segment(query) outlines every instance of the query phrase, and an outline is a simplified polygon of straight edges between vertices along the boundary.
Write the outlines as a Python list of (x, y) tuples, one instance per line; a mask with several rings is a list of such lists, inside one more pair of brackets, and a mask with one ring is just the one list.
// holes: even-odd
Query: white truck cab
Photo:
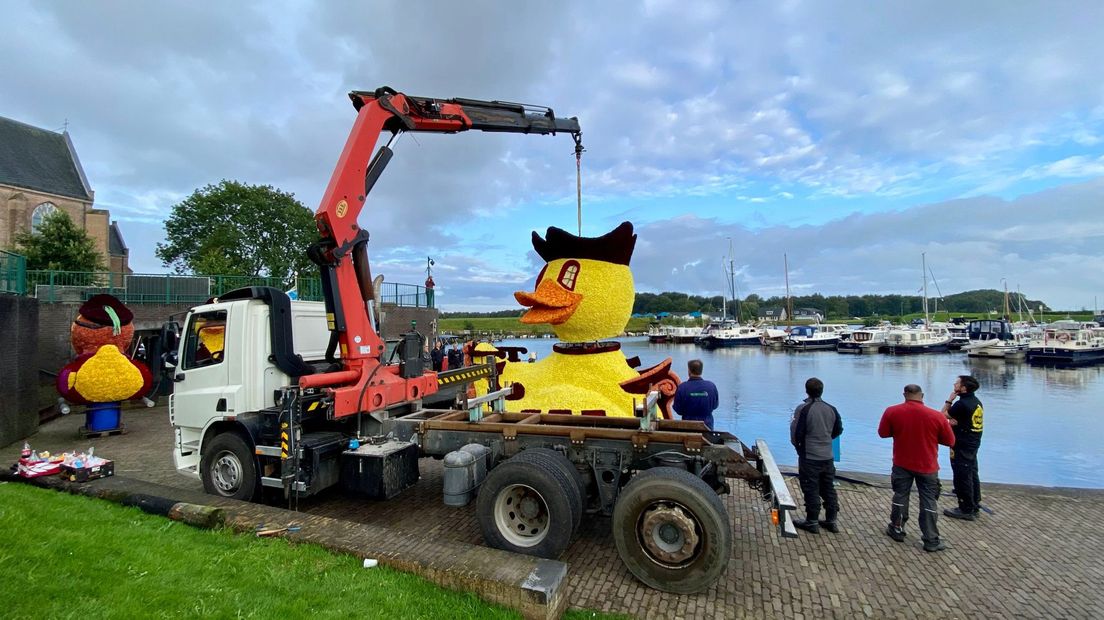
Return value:
[[(170, 420), (175, 432), (174, 463), (179, 471), (199, 478), (202, 444), (213, 437), (212, 429), (221, 424), (233, 423), (241, 416), (275, 406), (280, 389), (291, 384), (290, 376), (278, 367), (274, 356), (272, 306), (263, 299), (239, 299), (194, 307), (189, 313), (182, 328), (174, 373), (175, 388), (169, 402)], [(292, 350), (308, 363), (324, 361), (329, 335), (327, 328), (324, 304), (320, 302), (291, 301), (290, 306), (289, 334), (293, 345)]]

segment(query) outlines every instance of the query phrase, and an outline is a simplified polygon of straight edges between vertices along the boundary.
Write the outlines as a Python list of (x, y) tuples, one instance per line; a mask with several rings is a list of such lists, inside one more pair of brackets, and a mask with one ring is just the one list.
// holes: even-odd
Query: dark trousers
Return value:
[(804, 497), (807, 520), (814, 521), (818, 519), (822, 504), (826, 510), (826, 520), (831, 521), (835, 520), (839, 510), (837, 493), (834, 486), (835, 468), (832, 460), (812, 460), (804, 458), (799, 458), (799, 481)]
[(891, 483), (894, 492), (891, 513), (891, 525), (901, 529), (908, 519), (910, 495), (914, 480), (920, 499), (920, 512), (919, 521), (923, 541), (934, 543), (940, 540), (937, 524), (937, 500), (941, 487), (937, 473), (919, 473), (894, 465), (891, 474)]
[(951, 452), (951, 462), (953, 473), (953, 483), (954, 491), (958, 499), (959, 509), (965, 513), (976, 513), (979, 509), (981, 497), (977, 458), (978, 446), (965, 445), (960, 447), (956, 441), (956, 446)]

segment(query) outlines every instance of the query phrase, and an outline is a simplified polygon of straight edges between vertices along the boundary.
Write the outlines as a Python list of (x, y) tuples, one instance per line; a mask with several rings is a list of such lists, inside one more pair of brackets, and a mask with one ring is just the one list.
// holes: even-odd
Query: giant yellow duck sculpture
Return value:
[(605, 340), (622, 334), (631, 314), (635, 294), (634, 283), (629, 264), (637, 237), (630, 222), (624, 222), (608, 234), (592, 238), (578, 237), (556, 227), (549, 227), (544, 239), (533, 231), (533, 248), (547, 263), (538, 276), (533, 292), (515, 292), (515, 297), (520, 304), (529, 308), (520, 321), (530, 324), (549, 323), (560, 340), (548, 357), (535, 363), (506, 362), (502, 367), (500, 380), (516, 385), (510, 406), (514, 410), (630, 417), (634, 415), (634, 401), (640, 403), (649, 389), (660, 389), (661, 407), (666, 417), (670, 417), (670, 400), (680, 379), (670, 371), (671, 358), (642, 372), (633, 369), (640, 360), (627, 360), (618, 342)]

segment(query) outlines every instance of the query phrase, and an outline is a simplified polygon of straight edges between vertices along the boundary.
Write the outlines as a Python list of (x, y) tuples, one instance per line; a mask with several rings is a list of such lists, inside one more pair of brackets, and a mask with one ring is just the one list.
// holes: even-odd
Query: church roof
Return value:
[(109, 254), (113, 256), (120, 256), (128, 253), (128, 249), (123, 239), (121, 231), (116, 221), (112, 221), (109, 230)]
[(45, 130), (0, 116), (0, 184), (7, 185), (90, 201), (92, 194), (67, 132), (59, 133)]

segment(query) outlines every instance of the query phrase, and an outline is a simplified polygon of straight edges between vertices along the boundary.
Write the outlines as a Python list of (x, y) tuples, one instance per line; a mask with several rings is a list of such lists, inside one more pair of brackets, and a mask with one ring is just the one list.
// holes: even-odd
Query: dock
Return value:
[[(838, 618), (1104, 617), (1104, 490), (1067, 489), (984, 483), (984, 450), (981, 456), (985, 513), (975, 523), (939, 518), (940, 531), (951, 548), (933, 555), (922, 551), (916, 514), (919, 502), (914, 493), (905, 543), (896, 543), (884, 535), (891, 498), (887, 475), (840, 473), (841, 533), (802, 534), (798, 539), (782, 539), (766, 514), (767, 506), (745, 485), (732, 483), (733, 493), (723, 497), (735, 537), (728, 571), (708, 591), (691, 596), (656, 592), (634, 579), (620, 561), (609, 533), (609, 519), (586, 516), (573, 544), (559, 560), (568, 566), (562, 597), (569, 607), (624, 614), (641, 618)], [(473, 504), (463, 508), (444, 507), (441, 497), (442, 466), (436, 460), (421, 459), (421, 481), (395, 499), (380, 502), (346, 497), (333, 491), (299, 502), (299, 510), (310, 517), (366, 526), (366, 531), (394, 533), (394, 538), (411, 541), (409, 553), (429, 561), (462, 545), (478, 545), (482, 542)], [(29, 440), (35, 449), (56, 452), (94, 445), (96, 454), (116, 461), (116, 485), (132, 479), (135, 487), (160, 484), (192, 497), (203, 489), (199, 481), (176, 473), (171, 454), (173, 436), (165, 407), (124, 411), (128, 433), (83, 440), (77, 433), (85, 418), (78, 413), (47, 422)], [(23, 440), (0, 449), (0, 458), (7, 464), (16, 461)], [(945, 480), (940, 509), (956, 505)], [(787, 482), (796, 499), (801, 496), (795, 478)], [(950, 477), (949, 465), (940, 474)], [(416, 566), (418, 557), (405, 558)]]

